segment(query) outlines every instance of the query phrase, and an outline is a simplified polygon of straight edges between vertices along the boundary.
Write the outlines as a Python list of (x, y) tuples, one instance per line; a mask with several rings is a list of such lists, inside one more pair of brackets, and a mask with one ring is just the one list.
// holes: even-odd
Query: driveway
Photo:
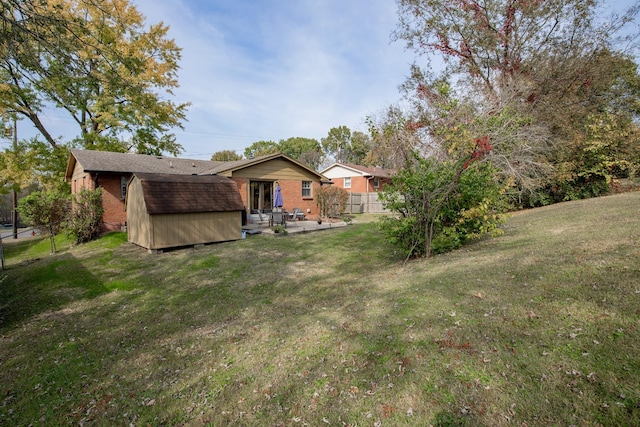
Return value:
[[(0, 227), (0, 234), (3, 240), (13, 240), (13, 232), (12, 228)], [(33, 229), (31, 228), (18, 228), (18, 239), (31, 238)]]

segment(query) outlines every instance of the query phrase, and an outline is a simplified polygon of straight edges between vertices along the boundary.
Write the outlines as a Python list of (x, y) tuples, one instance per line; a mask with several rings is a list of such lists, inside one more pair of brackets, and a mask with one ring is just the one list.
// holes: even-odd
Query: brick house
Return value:
[(369, 167), (346, 163), (335, 163), (320, 172), (323, 175), (331, 180), (332, 184), (340, 188), (344, 188), (347, 192), (354, 193), (370, 193), (380, 191), (391, 182), (391, 178), (396, 171), (377, 167)]
[(330, 179), (331, 183), (337, 187), (345, 189), (349, 194), (348, 205), (346, 209), (346, 213), (375, 213), (386, 212), (378, 197), (378, 192), (384, 190), (384, 187), (390, 183), (395, 171), (377, 167), (369, 167), (346, 163), (335, 163), (320, 172), (321, 174)]
[(67, 165), (65, 177), (70, 184), (72, 195), (86, 188), (103, 187), (103, 202), (104, 210), (103, 221), (105, 230), (117, 230), (126, 225), (127, 217), (125, 206), (127, 186), (134, 173), (172, 174), (179, 175), (217, 175), (229, 178), (235, 182), (247, 215), (253, 210), (264, 212), (271, 212), (276, 181), (280, 184), (284, 201), (284, 209), (300, 208), (312, 218), (318, 216), (318, 209), (315, 203), (314, 194), (321, 185), (330, 184), (329, 180), (321, 174), (294, 160), (283, 154), (274, 154), (229, 162), (222, 162), (136, 154), (107, 152), (88, 150), (71, 150)]

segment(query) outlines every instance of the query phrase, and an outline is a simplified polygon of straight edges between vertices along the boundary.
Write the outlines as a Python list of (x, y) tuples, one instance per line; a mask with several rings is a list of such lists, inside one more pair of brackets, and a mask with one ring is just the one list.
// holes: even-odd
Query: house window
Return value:
[(380, 187), (380, 181), (378, 177), (375, 177), (373, 181), (374, 188), (376, 188), (376, 189)]
[(122, 176), (121, 179), (121, 198), (124, 200), (126, 197), (126, 193), (128, 178), (124, 176)]
[(345, 177), (344, 180), (344, 188), (351, 188), (351, 177)]
[(302, 197), (304, 198), (308, 198), (312, 197), (311, 190), (311, 181), (302, 181)]

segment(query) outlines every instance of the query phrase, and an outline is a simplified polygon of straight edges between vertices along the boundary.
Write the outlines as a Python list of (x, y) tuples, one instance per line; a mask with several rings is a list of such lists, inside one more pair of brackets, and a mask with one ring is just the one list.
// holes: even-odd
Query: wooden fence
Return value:
[(349, 193), (349, 199), (344, 213), (384, 213), (389, 211), (383, 208), (382, 202), (379, 199), (377, 193)]

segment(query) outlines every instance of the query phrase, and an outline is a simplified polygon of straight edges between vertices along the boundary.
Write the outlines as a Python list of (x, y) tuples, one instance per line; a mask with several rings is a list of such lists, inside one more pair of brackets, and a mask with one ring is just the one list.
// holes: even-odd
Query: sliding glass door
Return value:
[(273, 182), (269, 181), (250, 181), (250, 210), (258, 210), (261, 212), (269, 212), (272, 210), (273, 198)]

